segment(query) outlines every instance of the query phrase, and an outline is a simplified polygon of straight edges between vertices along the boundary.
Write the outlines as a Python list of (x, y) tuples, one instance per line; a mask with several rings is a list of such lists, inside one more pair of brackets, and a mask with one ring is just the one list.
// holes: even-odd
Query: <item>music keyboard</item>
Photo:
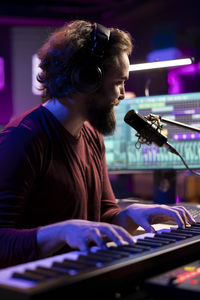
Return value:
[(0, 299), (4, 299), (8, 300), (13, 299), (18, 300), (37, 299), (55, 299), (57, 300), (65, 295), (72, 295), (74, 299), (79, 299), (81, 295), (89, 299), (113, 299), (116, 293), (125, 294), (134, 290), (136, 286), (142, 284), (147, 278), (189, 262), (199, 258), (200, 250), (200, 222), (185, 229), (165, 229), (153, 234), (145, 234), (136, 236), (137, 242), (133, 245), (125, 245), (118, 247), (111, 243), (106, 250), (100, 249), (97, 247), (92, 247), (89, 253), (77, 251), (32, 262), (0, 270)]

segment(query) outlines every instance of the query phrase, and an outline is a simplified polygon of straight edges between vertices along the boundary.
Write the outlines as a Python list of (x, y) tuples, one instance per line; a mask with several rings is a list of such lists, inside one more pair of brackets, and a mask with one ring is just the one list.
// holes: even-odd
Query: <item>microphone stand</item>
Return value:
[[(159, 115), (160, 116), (156, 116), (160, 119), (159, 120), (169, 124), (179, 126), (193, 131), (200, 132), (200, 128), (194, 127), (180, 122), (174, 121), (164, 118), (163, 117)], [(189, 167), (181, 155), (177, 152), (175, 154), (179, 156), (183, 163), (189, 171), (195, 175), (200, 176), (200, 173), (196, 172), (190, 168)]]
[[(174, 170), (170, 171), (158, 170), (154, 172), (154, 202), (157, 203), (175, 203), (176, 201), (176, 187), (175, 183), (176, 179), (176, 171)], [(199, 132), (200, 134), (200, 128), (195, 127), (179, 122), (164, 118), (163, 117), (159, 115), (150, 114), (144, 117), (152, 123), (152, 125), (155, 121), (160, 128), (159, 124), (160, 120), (161, 121), (168, 124), (177, 126), (182, 127), (189, 130)], [(171, 152), (177, 155), (178, 155), (182, 162), (185, 166), (191, 173), (195, 175), (200, 176), (200, 173), (195, 171), (188, 166), (184, 159), (178, 151), (174, 148), (175, 151)], [(163, 182), (168, 182), (168, 187), (169, 187), (167, 191), (162, 190)], [(166, 187), (163, 188), (166, 189)]]
[[(168, 204), (172, 203), (176, 203), (176, 173), (173, 169), (172, 171), (165, 172), (159, 171), (154, 172), (154, 194), (153, 192), (154, 198), (154, 202), (162, 204), (163, 203), (168, 203)], [(192, 126), (179, 122), (164, 118), (160, 115), (156, 117), (158, 117), (160, 121), (161, 121), (168, 124), (177, 126), (194, 131), (199, 132), (200, 134), (200, 128), (199, 128)], [(200, 173), (196, 172), (188, 167), (187, 163), (185, 161), (181, 155), (177, 152), (176, 154), (179, 156), (183, 163), (189, 171), (195, 175), (200, 176)], [(169, 185), (169, 188), (165, 193), (161, 188), (163, 180), (165, 182), (167, 181)]]
[(170, 124), (178, 126), (194, 131), (200, 132), (200, 128), (195, 127), (179, 122), (170, 120), (170, 119), (163, 118), (162, 116), (159, 116), (160, 121)]

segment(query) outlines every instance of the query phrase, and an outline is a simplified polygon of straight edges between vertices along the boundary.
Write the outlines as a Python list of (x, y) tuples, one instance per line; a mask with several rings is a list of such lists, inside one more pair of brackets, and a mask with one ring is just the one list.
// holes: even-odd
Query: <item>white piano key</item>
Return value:
[[(24, 289), (30, 288), (35, 286), (36, 284), (35, 282), (29, 281), (23, 279), (13, 278), (12, 275), (15, 272), (22, 273), (27, 269), (33, 270), (37, 268), (39, 266), (43, 266), (49, 268), (51, 267), (53, 262), (61, 262), (65, 259), (75, 260), (77, 259), (79, 255), (87, 255), (87, 252), (86, 252), (75, 251), (71, 252), (59, 255), (41, 259), (36, 261), (34, 261), (23, 264), (18, 265), (3, 269), (0, 269), (0, 285), (7, 285), (11, 287), (18, 287)], [(174, 226), (164, 225), (160, 226), (160, 223), (159, 225), (155, 225), (153, 226), (158, 233), (165, 231), (169, 232), (171, 227), (176, 227)], [(133, 236), (134, 241), (135, 240), (136, 242), (138, 238), (153, 237), (155, 233), (143, 233), (145, 234), (141, 234)], [(93, 253), (100, 249), (99, 247), (95, 246), (94, 246), (90, 249)], [(116, 246), (117, 245), (113, 242), (109, 242), (107, 245), (108, 247), (112, 246)], [(70, 275), (73, 275), (73, 271), (72, 274)]]
[(86, 254), (83, 252), (78, 251), (74, 251), (72, 252), (71, 252), (59, 255), (30, 262), (10, 267), (0, 270), (0, 284), (9, 285), (9, 286), (18, 287), (26, 289), (26, 288), (30, 288), (36, 285), (36, 283), (34, 282), (29, 281), (11, 277), (14, 272), (22, 273), (27, 269), (35, 270), (38, 266), (51, 267), (52, 263), (55, 262), (61, 262), (65, 259), (67, 259), (76, 260), (79, 255), (82, 254)]

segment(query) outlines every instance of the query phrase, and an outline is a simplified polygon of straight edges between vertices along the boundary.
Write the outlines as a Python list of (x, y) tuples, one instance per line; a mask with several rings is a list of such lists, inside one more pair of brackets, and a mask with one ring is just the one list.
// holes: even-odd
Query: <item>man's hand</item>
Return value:
[(118, 245), (121, 245), (125, 242), (129, 243), (133, 243), (133, 239), (131, 235), (123, 228), (119, 226), (101, 222), (95, 222), (83, 220), (69, 220), (42, 227), (38, 230), (37, 237), (37, 241), (39, 249), (40, 255), (44, 257), (51, 255), (56, 251), (63, 247), (66, 243), (72, 248), (78, 249), (82, 251), (86, 251), (89, 249), (88, 244), (90, 242), (94, 242), (100, 247), (106, 247), (105, 238), (110, 240), (114, 242)]
[(133, 222), (133, 226), (135, 230), (135, 224), (142, 227), (146, 232), (155, 232), (154, 228), (150, 225), (155, 224), (162, 223), (173, 220), (177, 223), (178, 227), (185, 228), (185, 226), (191, 224), (195, 223), (195, 221), (188, 211), (184, 207), (180, 206), (176, 206), (172, 207), (165, 205), (147, 204), (132, 204), (119, 213), (116, 220), (116, 224), (118, 224), (126, 228), (125, 224), (129, 224), (130, 229), (131, 227), (131, 219)]

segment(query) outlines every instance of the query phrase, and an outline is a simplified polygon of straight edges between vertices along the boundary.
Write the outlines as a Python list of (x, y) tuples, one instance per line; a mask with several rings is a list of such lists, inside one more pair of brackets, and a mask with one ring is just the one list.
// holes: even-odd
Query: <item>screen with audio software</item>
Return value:
[[(196, 93), (189, 93), (169, 95), (162, 95), (138, 97), (124, 100), (115, 108), (116, 116), (116, 130), (112, 136), (105, 136), (104, 139), (106, 150), (106, 157), (108, 169), (110, 171), (125, 172), (139, 170), (176, 169), (174, 170), (186, 169), (180, 158), (176, 155), (169, 152), (163, 147), (158, 147), (153, 144), (149, 146), (145, 144), (140, 145), (140, 149), (136, 149), (138, 138), (134, 129), (124, 122), (124, 117), (129, 110), (134, 109), (141, 115), (146, 116), (150, 113), (161, 116), (164, 118), (176, 121), (200, 128), (200, 92)], [(167, 124), (162, 122), (163, 126), (163, 132), (168, 138), (168, 142), (171, 143), (184, 159), (190, 168), (196, 169), (200, 169), (200, 133), (172, 125)]]

